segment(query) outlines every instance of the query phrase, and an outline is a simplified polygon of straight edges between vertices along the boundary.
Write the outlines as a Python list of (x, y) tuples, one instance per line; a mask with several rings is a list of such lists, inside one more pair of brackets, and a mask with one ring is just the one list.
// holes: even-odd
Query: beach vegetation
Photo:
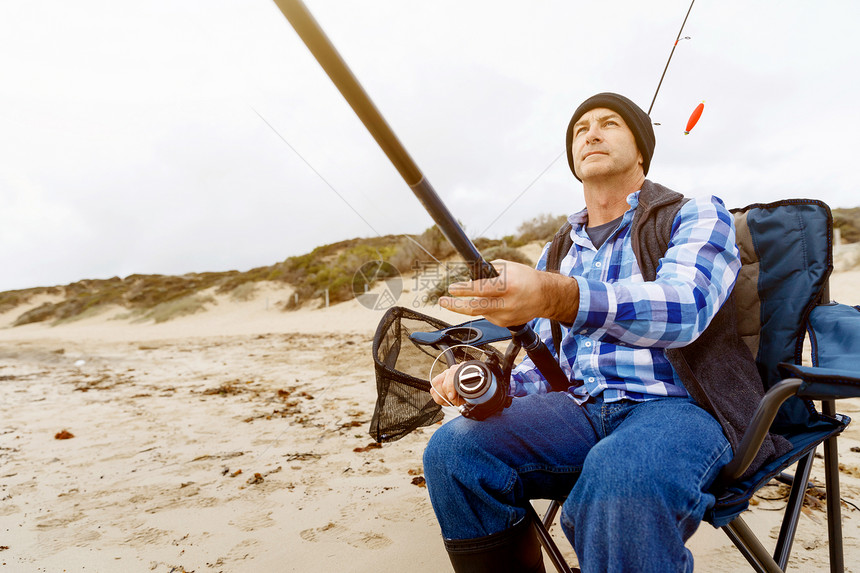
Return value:
[(834, 228), (840, 230), (841, 240), (846, 243), (853, 243), (860, 242), (860, 207), (852, 208), (838, 208), (832, 210), (833, 218)]
[[(124, 278), (88, 279), (62, 286), (33, 288), (0, 293), (0, 313), (31, 304), (37, 295), (50, 294), (56, 298), (24, 310), (14, 321), (14, 326), (45, 322), (56, 324), (92, 315), (112, 305), (124, 308), (129, 312), (118, 314), (117, 318), (161, 322), (202, 311), (216, 301), (211, 294), (200, 294), (209, 289), (217, 295), (227, 295), (233, 300), (247, 301), (254, 297), (257, 282), (266, 281), (282, 282), (292, 287), (292, 295), (279, 305), (285, 309), (322, 305), (327, 291), (330, 305), (348, 300), (373, 282), (392, 278), (392, 274), (416, 272), (423, 264), (440, 262), (455, 256), (455, 251), (435, 224), (417, 235), (389, 235), (371, 238), (356, 238), (320, 246), (307, 253), (290, 257), (273, 265), (254, 268), (244, 272), (235, 271), (192, 273), (177, 276), (136, 274)], [(512, 240), (479, 238), (475, 240), (476, 247), (489, 259), (498, 258), (526, 262), (513, 246), (524, 243), (516, 237)], [(358, 273), (363, 266), (374, 261), (381, 264), (371, 277)], [(533, 222), (525, 227), (533, 235), (539, 222)]]
[[(468, 267), (464, 265), (455, 265), (449, 269), (429, 288), (427, 301), (435, 304), (439, 297), (444, 296), (448, 294), (448, 288), (453, 282), (467, 281), (471, 279)], [(529, 266), (534, 266), (535, 262), (519, 250), (506, 244), (502, 243), (482, 250), (482, 256), (488, 261), (499, 259), (520, 263)]]
[[(429, 265), (447, 269), (429, 294), (434, 298), (445, 293), (451, 282), (468, 279), (465, 266), (449, 263), (459, 258), (438, 227), (434, 225), (417, 234), (355, 238), (320, 246), (307, 253), (289, 257), (273, 265), (257, 267), (243, 272), (235, 271), (192, 273), (177, 276), (136, 274), (124, 278), (88, 279), (62, 286), (43, 287), (0, 292), (0, 314), (22, 309), (13, 324), (17, 326), (44, 322), (55, 324), (93, 315), (112, 305), (128, 310), (115, 317), (162, 322), (201, 311), (215, 303), (214, 295), (227, 295), (231, 300), (246, 301), (254, 298), (258, 282), (269, 281), (291, 286), (291, 295), (277, 305), (284, 309), (323, 306), (327, 291), (330, 305), (351, 299), (355, 294), (373, 287), (373, 282), (387, 280), (397, 273), (404, 275), (419, 273)], [(541, 214), (522, 223), (514, 234), (499, 238), (478, 237), (472, 241), (487, 260), (504, 259), (531, 265), (535, 264), (517, 248), (536, 242), (543, 244), (549, 241), (567, 219), (562, 215)], [(860, 242), (860, 207), (848, 209), (833, 209), (834, 227), (840, 229), (843, 242)], [(375, 269), (371, 263), (380, 263)]]
[(521, 246), (534, 241), (538, 241), (544, 243), (550, 241), (555, 234), (567, 220), (567, 216), (563, 215), (553, 215), (546, 213), (525, 221), (521, 223), (517, 230), (517, 235), (511, 237), (510, 246), (515, 247)]
[(213, 297), (200, 294), (192, 294), (177, 299), (173, 299), (158, 304), (143, 314), (141, 321), (152, 320), (156, 323), (162, 323), (178, 317), (191, 315), (205, 310), (207, 304), (217, 304)]
[(53, 295), (57, 296), (62, 294), (62, 287), (37, 287), (35, 288), (23, 289), (0, 292), (0, 313), (4, 313), (13, 309), (23, 304), (27, 304), (35, 297), (39, 295)]
[(230, 299), (239, 302), (246, 302), (254, 299), (257, 289), (256, 282), (247, 282), (238, 285), (230, 291)]

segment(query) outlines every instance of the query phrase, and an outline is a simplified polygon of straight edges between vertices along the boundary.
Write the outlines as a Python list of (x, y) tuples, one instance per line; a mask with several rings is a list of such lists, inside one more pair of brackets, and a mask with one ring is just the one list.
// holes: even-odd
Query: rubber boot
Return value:
[(535, 534), (532, 523), (528, 518), (524, 518), (514, 526), (501, 532), (478, 538), (459, 540), (444, 540), (455, 573), (545, 573), (540, 544)]

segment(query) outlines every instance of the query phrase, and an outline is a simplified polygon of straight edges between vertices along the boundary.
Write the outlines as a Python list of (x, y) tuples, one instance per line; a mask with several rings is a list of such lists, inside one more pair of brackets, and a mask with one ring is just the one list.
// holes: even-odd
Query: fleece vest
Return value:
[[(703, 408), (718, 420), (734, 452), (736, 452), (745, 431), (764, 393), (763, 383), (753, 356), (738, 334), (734, 291), (720, 309), (704, 332), (693, 342), (683, 347), (666, 350), (666, 355), (691, 397)], [(639, 204), (635, 211), (631, 227), (631, 242), (635, 257), (645, 281), (655, 281), (660, 260), (664, 255), (671, 240), (671, 230), (675, 216), (688, 199), (664, 186), (645, 180), (639, 195)], [(749, 476), (769, 460), (790, 451), (791, 445), (783, 436), (769, 434), (751, 465), (744, 475)], [(547, 255), (547, 272), (558, 272), (561, 261), (571, 249), (570, 224), (566, 223), (553, 239)], [(551, 324), (554, 347), (558, 356), (560, 347), (561, 327), (555, 320)]]

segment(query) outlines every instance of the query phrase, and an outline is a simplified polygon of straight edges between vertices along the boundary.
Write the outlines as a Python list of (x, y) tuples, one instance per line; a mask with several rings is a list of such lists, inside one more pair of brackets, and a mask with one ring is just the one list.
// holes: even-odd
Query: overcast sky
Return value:
[[(0, 3), (0, 290), (63, 284), (86, 278), (246, 269), (271, 264), (339, 239), (394, 233), (419, 233), (432, 222), (271, 0), (30, 0)], [(562, 156), (565, 130), (572, 111), (589, 95), (606, 90), (624, 93), (647, 109), (689, 4), (688, 0), (531, 1), (306, 0), (309, 7), (434, 187), (471, 236), (501, 237), (538, 213), (570, 213), (583, 208), (582, 192)], [(698, 0), (690, 15), (652, 113), (658, 140), (649, 178), (689, 195), (717, 194), (731, 207), (800, 196), (823, 199), (834, 207), (856, 206), (860, 83), (858, 79), (860, 2)], [(698, 125), (688, 137), (682, 134), (688, 116), (702, 99), (707, 107)], [(287, 140), (295, 152), (266, 125), (255, 110)]]

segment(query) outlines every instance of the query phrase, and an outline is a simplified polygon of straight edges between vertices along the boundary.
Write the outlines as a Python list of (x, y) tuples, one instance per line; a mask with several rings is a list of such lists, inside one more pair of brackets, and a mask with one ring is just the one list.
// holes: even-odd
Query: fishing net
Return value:
[[(370, 434), (378, 442), (395, 441), (417, 428), (441, 421), (444, 414), (440, 406), (433, 401), (429, 393), (431, 386), (429, 380), (430, 369), (440, 352), (432, 346), (418, 343), (410, 337), (414, 333), (430, 332), (452, 327), (443, 321), (402, 307), (392, 307), (385, 314), (379, 324), (373, 340), (373, 350), (377, 387), (377, 400), (370, 428)], [(482, 349), (465, 347), (451, 348), (458, 362), (481, 358), (488, 352), (499, 353), (496, 349), (486, 346)], [(440, 358), (433, 370), (434, 375), (444, 370), (447, 366), (444, 360)]]

